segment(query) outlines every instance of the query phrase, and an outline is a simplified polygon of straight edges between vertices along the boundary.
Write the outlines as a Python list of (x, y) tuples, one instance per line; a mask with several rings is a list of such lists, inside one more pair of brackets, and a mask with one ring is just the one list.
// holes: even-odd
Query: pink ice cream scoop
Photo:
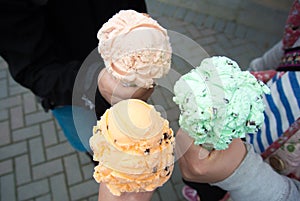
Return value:
[(162, 27), (156, 21), (145, 14), (139, 13), (133, 10), (122, 10), (110, 19), (102, 26), (97, 35), (99, 42), (98, 49), (105, 63), (107, 69), (115, 78), (120, 80), (125, 86), (137, 86), (145, 88), (152, 88), (154, 81), (153, 79), (160, 78), (169, 72), (171, 61), (171, 56), (172, 52), (167, 31)]

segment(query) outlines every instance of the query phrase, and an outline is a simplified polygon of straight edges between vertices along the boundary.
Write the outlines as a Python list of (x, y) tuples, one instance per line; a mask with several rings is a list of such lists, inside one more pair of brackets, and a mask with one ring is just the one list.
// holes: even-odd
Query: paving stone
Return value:
[(170, 126), (172, 129), (175, 135), (179, 129), (179, 127), (178, 120), (175, 121), (171, 121), (170, 124)]
[(190, 33), (191, 38), (195, 39), (200, 37), (201, 36), (199, 30), (192, 24), (188, 25), (184, 28), (187, 29), (188, 33)]
[(168, 110), (167, 111), (167, 116), (169, 121), (171, 121), (178, 120), (180, 112), (178, 106), (176, 106)]
[(64, 174), (61, 174), (53, 176), (50, 179), (50, 183), (52, 195), (52, 200), (59, 201), (65, 201), (70, 200), (68, 195), (68, 191), (67, 186), (65, 180)]
[(203, 37), (196, 41), (202, 46), (207, 45), (208, 45), (215, 42), (216, 40), (217, 39), (213, 36), (209, 36), (207, 37)]
[(178, 6), (173, 16), (176, 18), (181, 20), (184, 19), (186, 14), (187, 14), (188, 10), (184, 8), (180, 8)]
[(172, 181), (172, 183), (177, 184), (182, 183), (182, 176), (177, 162), (176, 160), (174, 167), (174, 168), (171, 179)]
[(237, 24), (236, 26), (236, 23), (232, 22), (228, 22), (226, 25), (225, 30), (224, 28), (224, 33), (231, 34), (233, 34), (235, 32)]
[(204, 26), (209, 28), (213, 28), (216, 22), (215, 19), (215, 17), (209, 16), (205, 19), (204, 24)]
[(20, 143), (15, 143), (10, 145), (2, 146), (0, 149), (0, 160), (10, 158), (24, 153), (27, 152), (27, 147), (26, 142), (18, 142)]
[(97, 196), (93, 196), (88, 199), (88, 201), (98, 201), (98, 194)]
[(231, 40), (232, 45), (235, 46), (241, 46), (245, 49), (248, 49), (243, 46), (247, 43), (246, 42), (244, 39), (238, 38), (234, 38), (236, 39)]
[(0, 81), (0, 91), (1, 91), (0, 95), (0, 99), (8, 96), (7, 85), (7, 80), (5, 79), (1, 80)]
[(70, 144), (69, 146), (69, 142), (64, 142), (62, 143), (61, 143), (57, 145), (46, 148), (46, 156), (48, 160), (51, 159), (52, 159), (64, 156), (74, 152), (75, 151), (71, 146)]
[(40, 134), (40, 130), (39, 125), (35, 125), (33, 126), (26, 127), (13, 131), (12, 133), (13, 141), (15, 142), (27, 139), (41, 135)]
[(31, 168), (29, 163), (29, 159), (27, 154), (20, 156), (15, 158), (15, 170), (17, 185), (20, 185), (31, 181)]
[(12, 85), (14, 86), (10, 86), (8, 92), (9, 90), (9, 95), (11, 96), (23, 93), (28, 92), (28, 89), (25, 88), (20, 85)]
[(69, 188), (70, 192), (71, 200), (77, 200), (90, 196), (98, 194), (99, 186), (94, 180), (88, 180), (90, 181), (83, 182), (77, 185), (73, 186)]
[(53, 199), (53, 200), (51, 198), (51, 194), (48, 194), (41, 196), (35, 199), (35, 201), (55, 201), (57, 201)]
[(12, 172), (13, 170), (12, 160), (10, 159), (3, 161), (0, 162), (0, 176), (1, 176), (8, 173)]
[(244, 53), (246, 50), (243, 46), (238, 46), (231, 48), (231, 49), (229, 53), (231, 56), (235, 56), (236, 57)]
[(176, 195), (176, 193), (170, 180), (169, 181), (165, 183), (162, 187), (158, 188), (160, 189), (158, 190), (161, 198), (161, 200), (166, 200), (166, 201), (168, 200), (177, 201), (178, 199)]
[(226, 22), (223, 20), (219, 18), (217, 19), (215, 19), (215, 23), (213, 28), (218, 31), (220, 32), (223, 31), (226, 25)]
[(8, 108), (15, 106), (17, 106), (21, 104), (21, 97), (19, 96), (15, 96), (11, 97), (7, 97), (0, 100), (0, 110)]
[(51, 161), (38, 165), (34, 166), (32, 169), (33, 175), (33, 179), (35, 180), (43, 178), (54, 175), (54, 174), (59, 173), (63, 171), (63, 166), (60, 158), (56, 160)]
[(83, 165), (87, 165), (85, 164), (91, 163), (91, 161), (89, 157), (88, 157), (85, 153), (81, 152), (76, 153), (78, 154), (80, 160), (80, 164)]
[(171, 17), (174, 17), (175, 12), (176, 8), (176, 6), (170, 5), (168, 5), (168, 7), (167, 5), (163, 11), (163, 15)]
[(64, 167), (67, 171), (66, 172), (68, 185), (72, 185), (81, 181), (82, 181), (82, 175), (80, 169), (79, 162), (76, 154), (75, 153), (69, 156), (64, 157)]
[(19, 199), (17, 200), (24, 200), (40, 196), (41, 195), (48, 193), (50, 189), (48, 183), (49, 182), (45, 179), (43, 180), (41, 180), (24, 185), (17, 188)]
[(215, 55), (219, 55), (222, 56), (227, 54), (225, 50), (217, 43), (216, 43), (212, 45), (212, 48), (215, 53)]
[(42, 124), (42, 128), (43, 142), (46, 147), (52, 145), (56, 144), (58, 143), (58, 139), (56, 133), (55, 126), (53, 121), (49, 121), (47, 122), (46, 122)]
[[(0, 70), (0, 79), (4, 79), (7, 78), (7, 69), (3, 69), (5, 70)], [(0, 60), (0, 65), (1, 67), (2, 63)]]
[(188, 10), (185, 16), (184, 21), (190, 23), (194, 22), (194, 21), (197, 17), (197, 13), (191, 10)]
[(7, 77), (10, 78), (8, 80), (9, 86), (14, 86), (19, 85), (13, 78), (12, 76)]
[(151, 201), (161, 201), (160, 196), (159, 198), (159, 193), (156, 191), (155, 191), (152, 197)]
[(6, 109), (2, 109), (4, 110), (0, 110), (0, 121), (7, 120), (8, 118), (8, 110)]
[(245, 38), (246, 36), (246, 35), (248, 28), (246, 26), (238, 24), (236, 27), (235, 36), (241, 38)]
[(225, 49), (228, 49), (232, 47), (232, 45), (230, 41), (227, 37), (227, 35), (223, 34), (217, 34), (216, 36), (215, 34), (217, 44), (218, 44)]
[(3, 121), (5, 122), (0, 122), (1, 133), (0, 136), (0, 146), (3, 145), (7, 144), (11, 142), (10, 136), (9, 123), (8, 121)]
[(175, 190), (176, 194), (179, 199), (180, 200), (184, 201), (187, 200), (183, 197), (182, 192), (182, 188), (184, 187), (184, 183), (182, 181), (181, 183), (174, 185)]
[(194, 24), (199, 28), (202, 27), (205, 21), (207, 16), (203, 14), (198, 14), (196, 18), (194, 18), (193, 23)]
[(25, 115), (25, 121), (26, 125), (30, 125), (38, 123), (40, 123), (44, 122), (53, 118), (51, 114), (50, 113), (46, 113), (42, 111), (41, 112), (33, 113)]
[[(2, 70), (6, 70), (7, 71), (8, 66), (6, 62), (0, 62), (0, 69)], [(3, 60), (2, 59), (2, 61), (3, 61)]]
[(63, 131), (61, 129), (59, 132), (58, 130), (58, 135), (59, 141), (60, 143), (67, 142), (67, 140), (66, 136), (65, 136)]
[(23, 95), (23, 106), (25, 114), (31, 113), (36, 111), (37, 109), (35, 96), (31, 93), (26, 93), (24, 94)]
[(34, 165), (45, 161), (44, 147), (42, 141), (41, 137), (38, 137), (31, 139), (29, 142), (30, 156), (31, 160), (31, 164)]
[(12, 129), (16, 129), (24, 126), (24, 122), (23, 115), (22, 107), (20, 106), (12, 108), (10, 110), (11, 123), (11, 127)]
[(93, 179), (94, 165), (95, 164), (90, 163), (90, 164), (82, 166), (81, 168), (83, 173), (83, 177), (85, 181), (86, 180)]
[(216, 34), (216, 31), (210, 28), (204, 28), (203, 26), (202, 30), (200, 27), (200, 31), (201, 35), (206, 36), (210, 36)]
[(8, 175), (1, 176), (0, 181), (0, 196), (1, 200), (6, 201), (13, 201), (17, 200), (15, 190), (14, 174), (10, 174)]
[(161, 107), (162, 105), (162, 108), (168, 108), (168, 106), (167, 102), (163, 99), (162, 98), (161, 99), (162, 95), (161, 91), (157, 90), (154, 90), (154, 91), (151, 96), (151, 100), (155, 103), (158, 104), (158, 102)]

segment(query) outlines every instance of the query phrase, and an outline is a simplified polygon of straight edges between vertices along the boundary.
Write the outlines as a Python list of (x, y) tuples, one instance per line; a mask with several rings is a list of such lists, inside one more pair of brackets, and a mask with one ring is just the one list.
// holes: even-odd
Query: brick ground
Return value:
[[(36, 101), (32, 93), (19, 85), (11, 79), (5, 62), (0, 59), (0, 126), (1, 130), (0, 141), (0, 200), (5, 201), (25, 200), (30, 201), (62, 201), (73, 200), (90, 201), (97, 200), (98, 185), (92, 178), (93, 166), (85, 154), (76, 152), (68, 143), (62, 133), (60, 128), (51, 115), (43, 111)], [(193, 1), (147, 0), (149, 12), (162, 25), (170, 30), (176, 31), (189, 37), (201, 45), (209, 55), (224, 55), (232, 58), (238, 62), (245, 70), (250, 60), (261, 54), (281, 37), (281, 32), (273, 32), (271, 35), (249, 26), (230, 19), (230, 14), (223, 13), (224, 18), (199, 10), (191, 9), (196, 1)], [(175, 131), (179, 128), (177, 122), (178, 114), (178, 109), (171, 100), (172, 95), (166, 83), (157, 88), (150, 101), (152, 103), (163, 107), (172, 127)], [(171, 180), (155, 192), (152, 201), (182, 201), (181, 189), (183, 185), (178, 167), (176, 166)], [(189, 70), (188, 66), (182, 59), (173, 57), (173, 68), (181, 74)], [(196, 50), (191, 45), (191, 49), (187, 49), (183, 52), (189, 61), (195, 64), (201, 60)], [(271, 16), (275, 15), (278, 10), (265, 4), (262, 10)], [(287, 9), (281, 9), (278, 21), (284, 22)], [(249, 17), (241, 20), (248, 20), (250, 24), (263, 22)], [(212, 13), (222, 10), (222, 4), (210, 9)], [(231, 1), (236, 3), (229, 9), (236, 11), (240, 8), (236, 2), (240, 0)], [(270, 30), (277, 30), (276, 25), (271, 24), (267, 21)], [(182, 6), (181, 2), (186, 2), (186, 6)], [(216, 0), (210, 2), (222, 2)]]

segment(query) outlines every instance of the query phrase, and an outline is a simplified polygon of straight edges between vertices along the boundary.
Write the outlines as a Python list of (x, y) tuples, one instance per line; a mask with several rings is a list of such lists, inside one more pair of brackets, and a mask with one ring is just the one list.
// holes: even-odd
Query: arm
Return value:
[(226, 179), (220, 182), (212, 184), (218, 186), (230, 192), (231, 196), (234, 200), (252, 201), (253, 200), (263, 200), (286, 201), (284, 200), (294, 201), (299, 200), (300, 196), (300, 182), (278, 174), (266, 163), (262, 159), (259, 155), (254, 152), (253, 148), (250, 144), (246, 144), (248, 152), (243, 162), (233, 174)]
[(248, 144), (245, 145), (240, 139), (234, 139), (227, 150), (215, 151), (209, 152), (204, 150), (201, 146), (191, 145), (192, 140), (186, 133), (179, 131), (176, 138), (179, 136), (180, 140), (176, 141), (177, 147), (184, 151), (189, 143), (190, 146), (179, 160), (179, 164), (184, 180), (202, 183), (203, 182), (211, 183), (212, 185), (216, 185), (230, 192), (233, 199), (239, 201), (266, 200), (283, 201), (288, 200), (295, 201), (299, 199), (300, 195), (300, 182), (278, 174), (270, 168), (270, 166), (262, 161), (260, 155), (254, 153), (252, 146)]
[(0, 5), (0, 20), (2, 28), (0, 35), (0, 55), (7, 61), (11, 75), (17, 82), (29, 89), (35, 94), (48, 100), (50, 109), (54, 105), (71, 104), (72, 90), (74, 82), (80, 63), (74, 60), (66, 61), (62, 61), (57, 58), (57, 53), (55, 50), (55, 41), (47, 24), (46, 13), (46, 6), (41, 6), (25, 0), (26, 1), (2, 1)]
[(150, 201), (153, 194), (153, 192), (148, 192), (130, 193), (122, 193), (121, 196), (115, 196), (111, 194), (109, 190), (104, 183), (101, 183), (100, 186), (99, 190), (99, 194), (98, 201), (142, 201), (140, 200), (146, 201)]
[(282, 50), (283, 45), (281, 39), (278, 43), (273, 46), (273, 47), (263, 54), (263, 56), (257, 58), (251, 61), (251, 62), (248, 69), (250, 71), (256, 71), (273, 70), (277, 68), (281, 61), (281, 59), (284, 53), (283, 48)]

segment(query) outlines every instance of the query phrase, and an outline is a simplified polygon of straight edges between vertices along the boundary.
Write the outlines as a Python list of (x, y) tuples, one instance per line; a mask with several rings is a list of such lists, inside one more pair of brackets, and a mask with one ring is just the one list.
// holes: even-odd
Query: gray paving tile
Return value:
[(0, 181), (0, 192), (1, 192), (0, 196), (1, 200), (6, 201), (6, 200), (13, 201), (17, 200), (15, 190), (14, 174), (11, 174), (7, 175), (1, 176)]
[(26, 142), (23, 141), (23, 142), (16, 143), (4, 146), (3, 145), (0, 149), (0, 160), (10, 158), (27, 152), (27, 147)]
[[(3, 79), (7, 78), (8, 75), (6, 74), (8, 74), (6, 69), (1, 69), (0, 72), (0, 79)], [(1, 61), (0, 62), (0, 66), (3, 65)], [(0, 55), (0, 57), (1, 57), (1, 56)]]
[(18, 194), (18, 200), (24, 200), (40, 196), (41, 195), (48, 193), (50, 189), (49, 186), (48, 181), (45, 179), (43, 180), (36, 181), (22, 186), (21, 186), (17, 188)]
[(53, 118), (51, 114), (49, 113), (45, 113), (44, 111), (40, 111), (40, 112), (33, 113), (25, 115), (25, 121), (26, 125), (30, 125), (44, 122)]
[(74, 150), (68, 142), (62, 142), (64, 143), (57, 144), (57, 145), (46, 148), (46, 156), (48, 160), (61, 157), (69, 154), (74, 152)]
[(86, 180), (93, 179), (94, 165), (95, 164), (90, 163), (90, 164), (82, 166), (81, 168), (83, 173), (83, 177), (85, 181)]
[(42, 141), (41, 136), (29, 140), (29, 144), (30, 154), (31, 164), (34, 165), (44, 162), (46, 160), (44, 151), (44, 147)]
[(67, 171), (66, 170), (67, 181), (68, 185), (73, 185), (73, 184), (81, 182), (83, 179), (80, 169), (79, 162), (78, 157), (77, 159), (77, 154), (74, 153), (74, 154), (67, 156), (65, 156), (63, 160), (64, 160), (64, 166)]
[(0, 121), (7, 120), (9, 115), (8, 114), (8, 110), (7, 109), (4, 109), (0, 110)]
[(49, 176), (51, 176), (57, 173), (59, 173), (63, 171), (63, 167), (61, 159), (56, 159), (58, 160), (55, 160), (43, 163), (39, 165), (32, 167), (33, 179), (35, 180), (45, 178)]
[(56, 144), (58, 143), (58, 139), (56, 133), (55, 125), (53, 121), (47, 121), (49, 122), (42, 123), (42, 128), (43, 142), (46, 147), (52, 145)]
[(7, 84), (7, 80), (6, 79), (2, 79), (1, 81), (0, 79), (0, 91), (1, 91), (0, 95), (0, 99), (8, 96)]
[(90, 181), (86, 181), (74, 186), (70, 187), (70, 195), (72, 200), (77, 200), (90, 196), (96, 195), (98, 194), (99, 184), (98, 184), (93, 180), (88, 180)]
[(173, 201), (177, 201), (178, 199), (178, 198), (172, 184), (170, 180), (163, 185), (163, 186), (158, 189), (158, 191), (160, 195), (162, 201), (172, 200)]
[(31, 113), (36, 111), (37, 109), (35, 97), (32, 93), (28, 92), (28, 93), (23, 94), (23, 106), (25, 114)]
[(0, 164), (0, 176), (4, 175), (5, 174), (9, 173), (13, 171), (13, 166), (12, 159), (7, 159), (9, 160), (1, 161)]
[(28, 89), (25, 88), (20, 85), (12, 85), (11, 87), (10, 85), (8, 92), (9, 90), (9, 95), (11, 96), (23, 93), (28, 92)]
[(21, 185), (25, 183), (27, 183), (31, 181), (31, 169), (29, 161), (29, 156), (26, 154), (15, 158), (15, 170), (17, 185)]
[(16, 106), (18, 107), (11, 108), (10, 111), (10, 115), (11, 127), (12, 129), (16, 129), (24, 126), (23, 109), (21, 106)]
[(19, 96), (14, 96), (10, 97), (6, 97), (0, 100), (0, 110), (8, 108), (15, 106), (17, 106), (21, 104), (21, 97)]
[(68, 193), (68, 191), (66, 183), (64, 174), (60, 174), (58, 175), (52, 176), (50, 179), (50, 183), (52, 195), (52, 200), (53, 200), (57, 201), (62, 200), (60, 201), (67, 200), (65, 201), (70, 200)]
[(39, 125), (35, 125), (33, 126), (23, 127), (23, 128), (15, 130), (12, 133), (13, 141), (15, 142), (27, 139), (38, 136), (41, 134), (40, 131)]
[(45, 195), (44, 195), (36, 198), (35, 201), (52, 201), (56, 201), (54, 199), (52, 200), (51, 198), (51, 194), (50, 193)]
[(9, 121), (3, 121), (5, 122), (0, 122), (1, 133), (0, 138), (0, 146), (3, 145), (10, 143), (11, 141), (10, 131), (9, 126)]

